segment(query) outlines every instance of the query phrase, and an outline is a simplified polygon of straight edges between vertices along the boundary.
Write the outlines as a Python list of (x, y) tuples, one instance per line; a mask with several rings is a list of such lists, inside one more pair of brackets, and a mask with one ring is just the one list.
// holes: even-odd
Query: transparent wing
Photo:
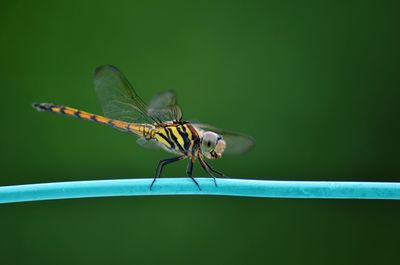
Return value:
[(94, 77), (95, 91), (100, 101), (103, 112), (106, 117), (113, 119), (121, 120), (127, 122), (140, 122), (153, 123), (158, 122), (157, 120), (147, 114), (147, 106), (139, 96), (126, 78), (115, 66), (108, 65), (98, 67), (95, 71)]
[(168, 148), (163, 145), (157, 141), (158, 140), (152, 139), (146, 140), (146, 139), (142, 137), (137, 140), (137, 143), (141, 146), (145, 148), (152, 149), (161, 149), (165, 151), (169, 152), (176, 155), (177, 154), (179, 154), (180, 153), (176, 151)]
[(162, 149), (162, 147), (158, 141), (154, 139), (146, 140), (145, 138), (141, 137), (139, 138), (138, 138), (136, 142), (141, 146), (148, 149)]
[(163, 121), (181, 121), (183, 115), (181, 109), (177, 103), (176, 95), (174, 91), (170, 90), (162, 92), (158, 94), (149, 102), (147, 110), (148, 115), (158, 120)]
[(219, 134), (222, 135), (226, 143), (226, 147), (224, 153), (225, 154), (242, 154), (247, 152), (251, 150), (255, 145), (255, 139), (249, 136), (237, 133), (222, 130), (213, 126), (197, 123), (193, 123), (192, 125), (201, 130), (207, 131), (211, 131)]

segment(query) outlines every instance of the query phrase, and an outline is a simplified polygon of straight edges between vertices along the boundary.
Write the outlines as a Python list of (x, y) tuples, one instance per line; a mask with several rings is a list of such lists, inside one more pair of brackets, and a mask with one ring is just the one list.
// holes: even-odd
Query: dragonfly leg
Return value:
[(223, 173), (218, 171), (211, 167), (212, 166), (208, 164), (206, 160), (203, 160), (203, 161), (207, 167), (208, 167), (211, 172), (216, 173), (216, 174), (221, 176), (222, 177), (226, 177)]
[(218, 186), (216, 180), (215, 176), (213, 174), (210, 169), (208, 165), (203, 159), (199, 157), (199, 160), (202, 167), (213, 179), (214, 183), (216, 187)]
[(159, 178), (162, 172), (164, 166), (171, 163), (181, 160), (186, 157), (184, 156), (179, 156), (177, 157), (160, 160), (157, 166), (156, 173), (156, 174), (150, 186), (150, 190), (152, 190), (152, 188), (157, 178)]
[(188, 175), (193, 181), (196, 185), (201, 192), (201, 190), (200, 185), (198, 183), (192, 175), (194, 162), (194, 158), (192, 156), (189, 160), (187, 167), (187, 170), (186, 171)]

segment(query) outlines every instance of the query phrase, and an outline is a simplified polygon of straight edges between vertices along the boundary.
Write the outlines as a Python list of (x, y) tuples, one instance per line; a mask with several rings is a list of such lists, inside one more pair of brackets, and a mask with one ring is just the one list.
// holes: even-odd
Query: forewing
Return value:
[(166, 90), (158, 94), (150, 101), (148, 105), (147, 110), (148, 115), (155, 119), (159, 121), (181, 121), (183, 115), (181, 109), (177, 103), (176, 95), (174, 91), (170, 90)]
[(127, 122), (141, 122), (152, 123), (157, 122), (147, 114), (147, 106), (139, 96), (126, 78), (116, 67), (109, 65), (104, 66), (101, 66), (96, 69), (94, 77), (95, 91), (100, 101), (103, 112), (106, 117), (113, 119), (121, 120)]
[(199, 129), (206, 131), (211, 131), (216, 133), (222, 135), (226, 143), (226, 147), (224, 153), (225, 154), (243, 154), (251, 150), (255, 145), (255, 139), (249, 136), (238, 133), (226, 131), (220, 129), (213, 126), (208, 125), (204, 124), (194, 123), (193, 125)]

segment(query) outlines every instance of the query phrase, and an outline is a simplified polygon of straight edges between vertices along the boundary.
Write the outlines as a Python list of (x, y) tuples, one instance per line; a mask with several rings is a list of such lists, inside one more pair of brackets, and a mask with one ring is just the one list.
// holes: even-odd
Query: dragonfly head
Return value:
[(226, 144), (221, 135), (218, 134), (210, 131), (205, 131), (201, 139), (201, 151), (204, 156), (208, 159), (216, 159), (221, 157), (223, 152), (224, 152)]

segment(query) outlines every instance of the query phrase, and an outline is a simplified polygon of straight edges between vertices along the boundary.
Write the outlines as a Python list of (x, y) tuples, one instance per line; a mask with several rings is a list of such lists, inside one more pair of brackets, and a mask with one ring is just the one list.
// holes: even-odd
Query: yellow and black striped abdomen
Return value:
[(196, 150), (199, 146), (200, 141), (199, 136), (196, 130), (190, 124), (187, 123), (183, 124), (168, 124), (163, 126), (159, 126), (154, 129), (153, 138), (154, 138), (169, 149), (186, 155), (194, 155)]
[(119, 130), (127, 132), (131, 132), (144, 137), (147, 137), (152, 127), (151, 125), (143, 124), (129, 123), (122, 121), (111, 119), (98, 115), (79, 110), (69, 107), (48, 103), (34, 103), (33, 106), (35, 108), (39, 111), (45, 111), (62, 114), (68, 116), (76, 117), (81, 119), (93, 121), (102, 124), (110, 126)]

